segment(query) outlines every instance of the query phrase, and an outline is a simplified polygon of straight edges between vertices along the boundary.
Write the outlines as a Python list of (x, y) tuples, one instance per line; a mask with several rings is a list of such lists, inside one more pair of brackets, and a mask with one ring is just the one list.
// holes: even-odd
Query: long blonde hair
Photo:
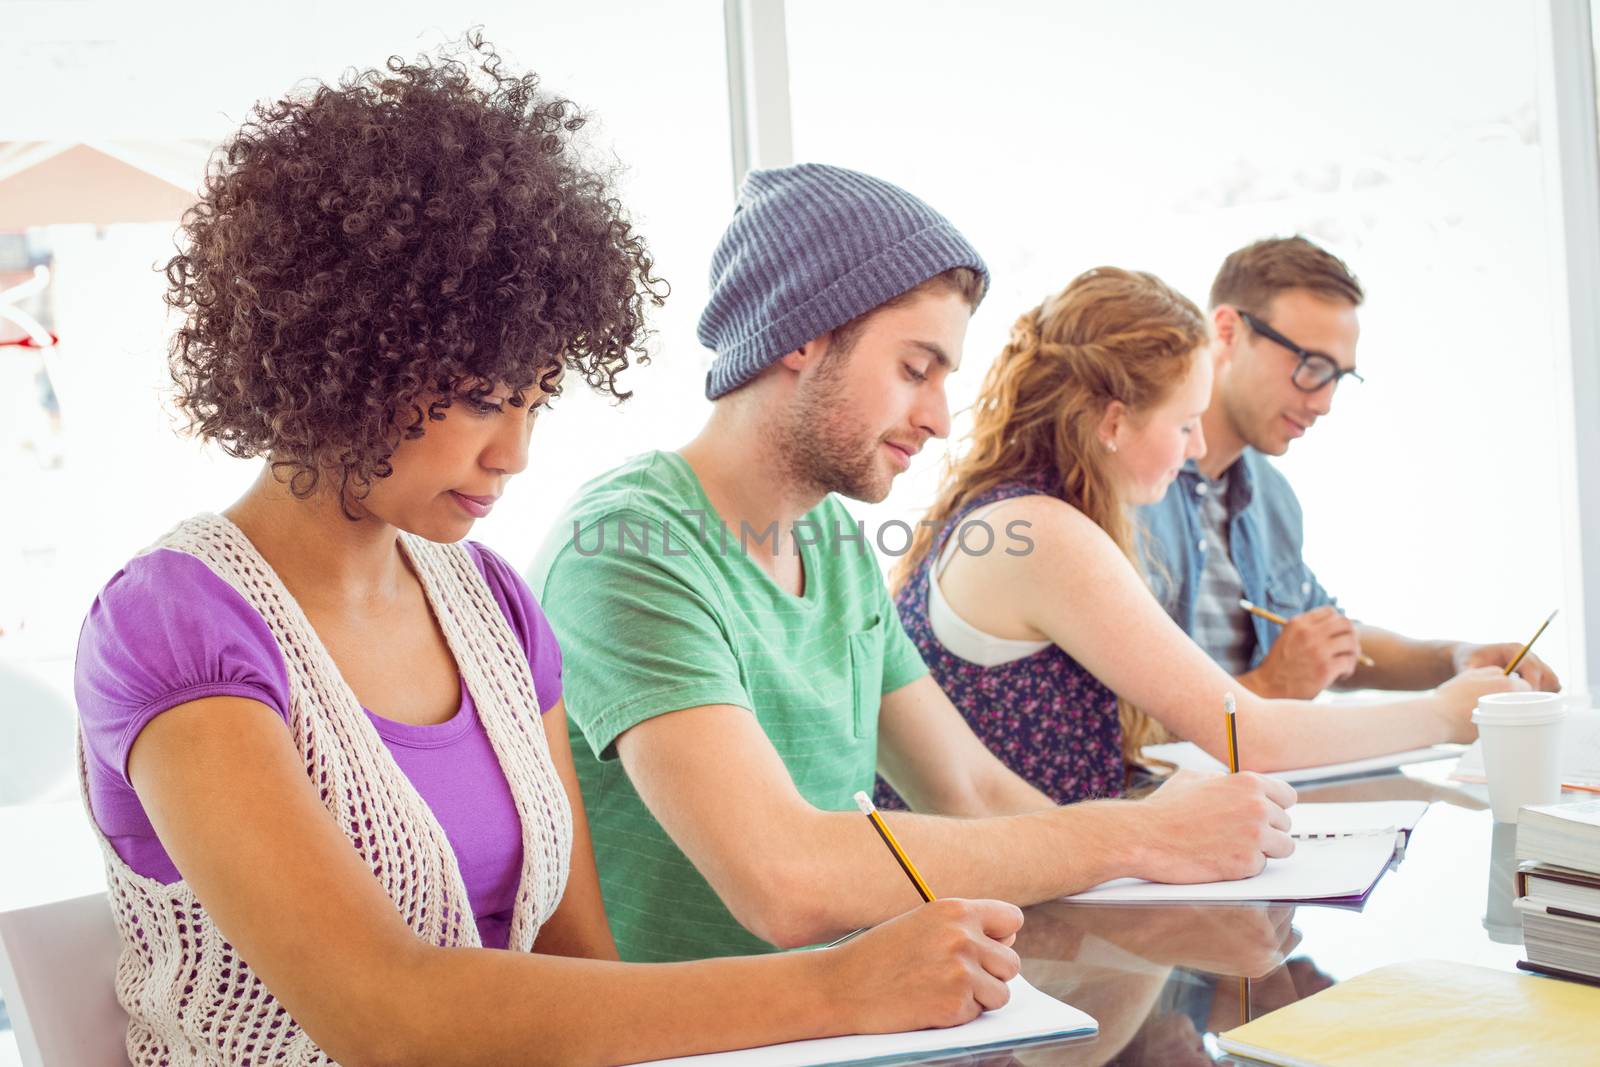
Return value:
[[(1016, 320), (1009, 341), (987, 371), (976, 401), (966, 447), (951, 454), (937, 499), (892, 575), (898, 591), (933, 548), (934, 534), (978, 497), (1005, 482), (1030, 481), (1049, 486), (1098, 525), (1138, 568), (1133, 517), (1112, 476), (1096, 430), (1109, 403), (1120, 400), (1136, 416), (1162, 401), (1185, 376), (1207, 335), (1204, 317), (1192, 302), (1150, 273), (1101, 266), (1086, 272)], [(1165, 738), (1165, 730), (1129, 703), (1118, 698), (1124, 758), (1135, 763), (1144, 744)]]

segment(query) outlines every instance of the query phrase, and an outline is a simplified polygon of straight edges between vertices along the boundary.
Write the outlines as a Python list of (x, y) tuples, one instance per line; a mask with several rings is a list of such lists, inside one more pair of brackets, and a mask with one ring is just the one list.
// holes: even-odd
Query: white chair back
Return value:
[(128, 1064), (126, 1045), (127, 1016), (115, 996), (115, 975), (121, 944), (106, 894), (98, 894), (0, 913), (0, 989), (17, 1038), (23, 1067), (95, 1067)]

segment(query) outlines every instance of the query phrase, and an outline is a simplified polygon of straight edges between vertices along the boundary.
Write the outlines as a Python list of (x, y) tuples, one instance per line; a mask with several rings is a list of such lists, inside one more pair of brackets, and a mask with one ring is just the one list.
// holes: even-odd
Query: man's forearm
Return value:
[(1363, 653), (1375, 662), (1375, 667), (1360, 666), (1340, 687), (1398, 690), (1422, 690), (1436, 687), (1457, 673), (1453, 656), (1459, 642), (1444, 640), (1416, 640), (1376, 627), (1361, 625), (1358, 629)]
[[(887, 812), (883, 816), (936, 895), (1001, 899), (1023, 906), (1078, 892), (1108, 880), (1142, 871), (1144, 849), (1136, 801), (1100, 800), (1012, 816), (974, 819)], [(805, 901), (803, 908), (788, 909), (785, 928), (758, 932), (785, 947), (814, 943), (852, 929), (883, 921), (919, 903), (916, 891), (863, 817), (842, 813), (819, 813), (788, 851), (811, 859), (787, 894), (790, 901)]]
[(1094, 800), (1015, 815), (973, 820), (954, 820), (891, 812), (891, 824), (904, 847), (928, 858), (919, 862), (925, 876), (948, 888), (934, 890), (952, 895), (997, 897), (1024, 906), (1082, 891), (1114, 878), (1146, 873), (1142, 802), (1123, 800)]

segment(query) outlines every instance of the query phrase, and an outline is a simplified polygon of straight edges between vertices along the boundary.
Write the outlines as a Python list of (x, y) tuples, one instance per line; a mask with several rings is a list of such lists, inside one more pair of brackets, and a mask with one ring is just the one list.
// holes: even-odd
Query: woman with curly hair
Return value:
[[(1122, 793), (1126, 768), (1139, 762), (1142, 745), (1175, 734), (1227, 762), (1223, 694), (1235, 694), (1244, 768), (1271, 772), (1473, 739), (1470, 713), (1483, 693), (1526, 687), (1493, 667), (1466, 672), (1429, 694), (1392, 703), (1346, 706), (1260, 698), (1227, 674), (1174, 624), (1145, 585), (1137, 561), (1133, 508), (1160, 499), (1186, 460), (1205, 454), (1199, 418), (1210, 398), (1213, 371), (1204, 319), (1192, 302), (1149, 273), (1103, 267), (1088, 271), (1020, 317), (980, 387), (967, 446), (950, 461), (940, 492), (893, 576), (899, 614), (935, 678), (983, 740), (1009, 767), (1059, 803)], [(896, 800), (880, 783), (880, 801)]]
[(470, 57), (400, 62), (258, 108), (216, 162), (168, 269), (169, 302), (186, 316), (171, 351), (179, 405), (199, 434), (236, 456), (266, 459), (258, 481), (229, 509), (187, 519), (126, 565), (99, 594), (82, 629), (77, 665), (85, 793), (102, 840), (112, 905), (124, 944), (116, 980), (135, 1064), (620, 1062), (841, 1033), (951, 1025), (1005, 1001), (1020, 913), (1004, 903), (939, 901), (828, 952), (647, 967), (616, 962), (568, 746), (558, 646), (532, 593), (500, 556), (462, 539), (527, 463), (531, 430), (568, 371), (619, 399), (618, 374), (643, 355), (644, 309), (666, 291), (605, 178), (585, 168), (572, 138), (584, 121), (569, 102), (541, 94), (534, 77), (510, 77), (479, 39)]

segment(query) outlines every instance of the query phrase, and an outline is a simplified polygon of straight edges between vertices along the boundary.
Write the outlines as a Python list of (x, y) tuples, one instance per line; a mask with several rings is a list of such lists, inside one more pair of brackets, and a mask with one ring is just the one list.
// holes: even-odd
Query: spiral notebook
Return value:
[(1166, 902), (1313, 901), (1347, 904), (1362, 900), (1382, 876), (1405, 834), (1417, 824), (1429, 805), (1421, 801), (1298, 804), (1290, 809), (1291, 834), (1296, 840), (1295, 852), (1286, 858), (1268, 860), (1263, 871), (1251, 878), (1195, 884), (1166, 884), (1131, 878), (1117, 879), (1073, 896), (1069, 900), (1106, 903)]

